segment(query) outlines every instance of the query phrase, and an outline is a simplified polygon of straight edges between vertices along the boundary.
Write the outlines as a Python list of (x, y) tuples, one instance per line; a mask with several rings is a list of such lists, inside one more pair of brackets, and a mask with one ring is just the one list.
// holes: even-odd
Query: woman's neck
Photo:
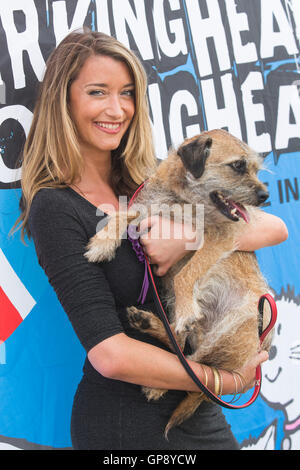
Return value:
[(83, 154), (84, 166), (80, 179), (75, 182), (83, 191), (88, 192), (94, 192), (100, 186), (111, 186), (111, 156), (110, 152), (106, 155), (101, 155), (101, 159), (97, 154), (93, 159), (93, 155), (85, 156)]
[(109, 154), (109, 158), (101, 158), (95, 159), (84, 157), (84, 167), (81, 174), (74, 183), (69, 186), (79, 193), (95, 206), (102, 209), (107, 214), (119, 209), (119, 201), (111, 185), (111, 159)]

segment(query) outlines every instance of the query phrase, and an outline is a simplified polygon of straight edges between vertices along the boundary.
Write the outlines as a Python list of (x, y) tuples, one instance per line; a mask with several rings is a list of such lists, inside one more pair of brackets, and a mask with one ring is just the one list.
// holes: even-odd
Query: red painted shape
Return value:
[(23, 320), (21, 316), (1, 287), (0, 288), (0, 341), (5, 341), (15, 330), (20, 324)]

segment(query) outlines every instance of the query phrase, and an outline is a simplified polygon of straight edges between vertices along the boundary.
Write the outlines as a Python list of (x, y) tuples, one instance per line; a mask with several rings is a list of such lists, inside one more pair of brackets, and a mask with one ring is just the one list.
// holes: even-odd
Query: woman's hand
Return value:
[(178, 223), (156, 215), (148, 217), (141, 221), (139, 229), (140, 233), (140, 242), (151, 264), (155, 264), (158, 266), (153, 270), (157, 276), (161, 276), (165, 275), (169, 268), (181, 259), (190, 250), (196, 250), (200, 244), (196, 242), (197, 238), (196, 233), (192, 225)]
[(267, 351), (263, 350), (251, 358), (242, 369), (235, 371), (241, 375), (244, 384), (242, 385), (238, 378), (236, 383), (232, 374), (223, 370), (220, 370), (221, 375), (222, 374), (224, 386), (223, 390), (223, 394), (231, 394), (245, 392), (250, 389), (254, 387), (255, 383), (256, 373), (256, 368), (268, 359), (269, 355)]

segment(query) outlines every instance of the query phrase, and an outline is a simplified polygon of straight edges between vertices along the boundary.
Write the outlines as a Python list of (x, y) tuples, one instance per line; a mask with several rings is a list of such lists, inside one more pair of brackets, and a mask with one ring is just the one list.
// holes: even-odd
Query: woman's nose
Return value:
[(111, 95), (107, 104), (107, 108), (106, 111), (109, 116), (114, 118), (115, 119), (121, 118), (123, 115), (123, 111), (120, 99), (120, 97), (118, 96)]

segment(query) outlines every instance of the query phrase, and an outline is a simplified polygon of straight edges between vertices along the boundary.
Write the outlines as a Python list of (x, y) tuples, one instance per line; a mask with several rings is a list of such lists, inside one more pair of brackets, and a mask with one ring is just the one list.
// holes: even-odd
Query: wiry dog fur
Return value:
[[(258, 327), (259, 323), (257, 304), (261, 295), (267, 293), (269, 289), (260, 271), (254, 253), (235, 251), (237, 237), (245, 230), (247, 218), (251, 211), (251, 206), (260, 206), (268, 196), (265, 186), (258, 180), (257, 173), (261, 166), (262, 158), (247, 145), (223, 130), (213, 130), (184, 141), (177, 151), (172, 151), (167, 159), (163, 161), (141, 191), (128, 213), (117, 213), (110, 217), (108, 224), (91, 239), (86, 256), (92, 262), (112, 259), (121, 240), (115, 236), (116, 224), (121, 235), (132, 220), (138, 217), (135, 207), (144, 205), (149, 209), (155, 202), (158, 211), (175, 203), (182, 205), (187, 203), (204, 205), (204, 243), (201, 249), (189, 253), (167, 272), (163, 279), (164, 288), (163, 297), (168, 306), (171, 326), (182, 349), (188, 340), (192, 353), (187, 359), (232, 371), (241, 368), (259, 349)], [(156, 337), (171, 347), (163, 325), (159, 318), (152, 313), (132, 307), (128, 310), (131, 325)], [(191, 415), (205, 398), (202, 392), (189, 393), (172, 414), (166, 428), (166, 434), (171, 427), (180, 423)], [(143, 387), (143, 391), (150, 400), (159, 398), (167, 391)], [(263, 347), (269, 349), (271, 340), (269, 334)], [(269, 322), (269, 312), (266, 312), (264, 324)]]

